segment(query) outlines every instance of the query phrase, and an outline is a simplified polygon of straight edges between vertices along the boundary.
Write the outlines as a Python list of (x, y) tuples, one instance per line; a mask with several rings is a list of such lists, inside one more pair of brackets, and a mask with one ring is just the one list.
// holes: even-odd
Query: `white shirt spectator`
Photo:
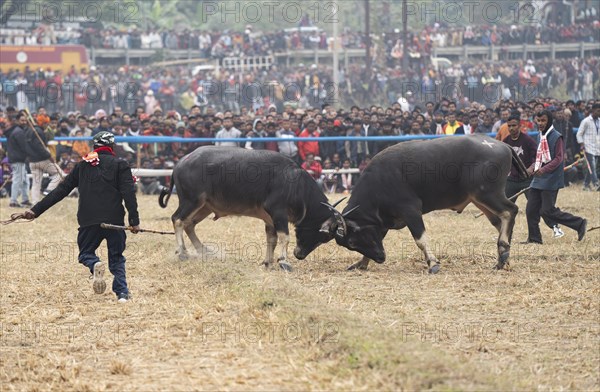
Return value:
[(141, 43), (141, 47), (142, 49), (146, 49), (150, 48), (150, 44), (151, 40), (149, 35), (145, 34), (141, 34), (140, 37)]
[[(237, 128), (233, 127), (228, 130), (224, 128), (217, 132), (216, 137), (218, 139), (240, 138), (242, 134)], [(216, 142), (215, 144), (216, 146), (239, 147), (239, 143), (226, 141), (228, 142)]]
[(156, 32), (152, 32), (149, 37), (150, 41), (150, 48), (156, 49), (164, 47), (163, 46), (162, 40), (160, 36), (160, 35)]
[(528, 60), (527, 64), (524, 68), (525, 71), (532, 75), (536, 73), (536, 69), (531, 60)]
[(199, 49), (207, 49), (211, 47), (212, 42), (211, 38), (209, 34), (203, 33), (205, 34), (200, 35), (199, 38)]
[(582, 120), (576, 136), (578, 143), (584, 144), (585, 152), (596, 156), (600, 156), (600, 118), (594, 119), (591, 115)]

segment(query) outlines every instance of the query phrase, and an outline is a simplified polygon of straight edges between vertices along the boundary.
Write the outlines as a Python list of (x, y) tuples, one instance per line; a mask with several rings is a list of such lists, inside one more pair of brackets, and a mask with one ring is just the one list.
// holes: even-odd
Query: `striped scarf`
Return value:
[(541, 139), (537, 149), (535, 165), (534, 167), (534, 171), (538, 171), (542, 166), (542, 165), (547, 163), (551, 161), (551, 156), (547, 139), (547, 135), (553, 130), (552, 126), (545, 134), (541, 133)]

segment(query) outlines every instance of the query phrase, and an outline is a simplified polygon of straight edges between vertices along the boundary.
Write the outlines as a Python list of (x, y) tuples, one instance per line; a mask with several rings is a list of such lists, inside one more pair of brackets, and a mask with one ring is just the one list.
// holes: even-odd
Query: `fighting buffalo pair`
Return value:
[(364, 170), (343, 212), (336, 210), (310, 175), (291, 160), (276, 152), (211, 146), (201, 147), (180, 160), (173, 173), (170, 189), (163, 189), (158, 202), (164, 209), (175, 186), (180, 205), (172, 216), (180, 258), (188, 257), (183, 236), (184, 230), (198, 253), (207, 251), (195, 233), (195, 226), (212, 213), (215, 219), (229, 215), (248, 216), (262, 219), (265, 223), (267, 242), (265, 265), (273, 264), (276, 245), (282, 246), (278, 261), (282, 269), (291, 270), (287, 254), (289, 239), (288, 221), (295, 225), (297, 246), (294, 251), (295, 258), (304, 259), (318, 246), (333, 239), (340, 245), (362, 254), (362, 259), (348, 268), (366, 269), (370, 259), (382, 264), (386, 258), (383, 240), (389, 230), (408, 227), (417, 245), (424, 254), (430, 273), (438, 273), (440, 266), (428, 243), (422, 215), (435, 210), (451, 209), (460, 213), (470, 203), (475, 204), (499, 232), (497, 269), (503, 269), (508, 263), (512, 233), (518, 209), (516, 205), (505, 197), (505, 184), (513, 164), (524, 178), (528, 175), (524, 165), (508, 145), (484, 136), (471, 136), (399, 143), (380, 152)]

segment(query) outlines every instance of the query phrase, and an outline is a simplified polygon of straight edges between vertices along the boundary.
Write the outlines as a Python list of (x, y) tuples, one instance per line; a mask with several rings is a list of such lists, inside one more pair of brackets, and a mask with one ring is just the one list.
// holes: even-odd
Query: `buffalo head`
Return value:
[(334, 217), (326, 221), (322, 226), (321, 231), (327, 232), (336, 239), (337, 244), (351, 250), (359, 252), (364, 256), (378, 263), (384, 263), (386, 256), (383, 244), (383, 239), (385, 235), (381, 225), (359, 225), (356, 220), (348, 217), (353, 212), (359, 208), (359, 205), (347, 211), (341, 213), (330, 206), (334, 212)]
[(298, 260), (303, 260), (315, 249), (320, 245), (328, 242), (334, 238), (331, 234), (319, 231), (319, 226), (315, 227), (296, 227), (296, 242), (297, 244), (294, 250), (294, 255)]
[[(320, 245), (329, 242), (334, 238), (334, 234), (328, 230), (323, 230), (324, 224), (322, 226), (320, 221), (315, 221), (313, 222), (308, 222), (301, 224), (296, 227), (296, 241), (297, 245), (294, 251), (294, 255), (297, 259), (302, 260), (306, 258), (310, 253)], [(331, 211), (336, 211), (335, 207), (345, 199), (345, 197), (334, 204), (333, 206), (326, 203), (320, 203), (328, 207), (324, 211), (329, 211), (328, 215), (331, 215)], [(333, 216), (326, 221), (334, 220)]]

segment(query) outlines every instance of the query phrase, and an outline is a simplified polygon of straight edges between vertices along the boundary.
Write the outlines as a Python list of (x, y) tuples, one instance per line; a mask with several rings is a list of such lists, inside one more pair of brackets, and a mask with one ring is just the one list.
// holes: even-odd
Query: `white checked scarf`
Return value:
[(547, 139), (547, 135), (553, 130), (552, 126), (545, 134), (541, 134), (541, 139), (537, 151), (535, 164), (534, 171), (538, 171), (541, 168), (542, 164), (545, 164), (551, 161), (551, 156)]

